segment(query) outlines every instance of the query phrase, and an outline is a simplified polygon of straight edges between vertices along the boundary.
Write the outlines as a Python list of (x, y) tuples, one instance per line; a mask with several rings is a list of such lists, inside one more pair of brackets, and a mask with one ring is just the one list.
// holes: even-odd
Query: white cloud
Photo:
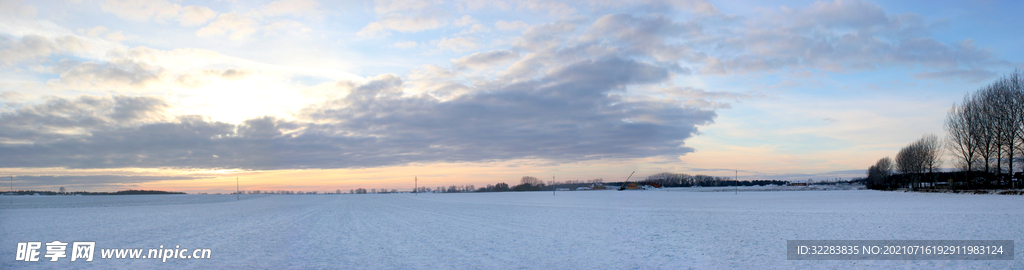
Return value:
[(438, 28), (446, 24), (441, 18), (425, 16), (409, 17), (398, 14), (390, 14), (378, 21), (372, 22), (359, 31), (356, 35), (364, 37), (378, 37), (387, 35), (390, 31), (409, 32), (416, 32)]
[(490, 31), (490, 28), (487, 27), (481, 24), (474, 24), (469, 28), (461, 31), (456, 35), (468, 35), (481, 33), (485, 33)]
[(479, 44), (476, 44), (476, 38), (470, 37), (461, 37), (447, 38), (442, 38), (439, 40), (434, 41), (439, 48), (453, 51), (457, 52), (461, 52), (465, 50), (471, 50), (477, 48)]
[(184, 26), (197, 26), (205, 23), (216, 16), (216, 12), (206, 7), (200, 6), (183, 6), (163, 0), (106, 0), (101, 4), (101, 8), (105, 11), (113, 13), (119, 17), (130, 20), (137, 21), (152, 21), (162, 22), (171, 20), (177, 21)]
[(470, 10), (491, 9), (508, 10), (512, 7), (505, 1), (499, 0), (458, 0), (455, 2), (461, 2), (462, 6)]
[(479, 21), (475, 19), (474, 19), (469, 15), (465, 15), (454, 21), (454, 25), (459, 26), (467, 26), (472, 24), (479, 23)]
[[(418, 0), (376, 0), (374, 9), (381, 19), (370, 23), (356, 33), (358, 36), (372, 38), (387, 36), (392, 31), (411, 33), (442, 27), (448, 23), (450, 16), (448, 12), (440, 7), (440, 3)], [(473, 20), (468, 15), (461, 19)]]
[(0, 1), (0, 15), (21, 18), (30, 18), (35, 17), (37, 13), (37, 9), (33, 6), (24, 4), (23, 1), (17, 0), (12, 0), (8, 1)]
[(423, 0), (375, 0), (374, 3), (375, 4), (374, 11), (379, 14), (386, 14), (394, 12), (426, 10), (440, 3), (438, 2)]
[(108, 40), (112, 42), (120, 42), (128, 38), (120, 30), (111, 32), (106, 27), (102, 26), (98, 26), (88, 29), (78, 29), (78, 33), (85, 36), (98, 38), (102, 38)]
[(265, 5), (261, 9), (261, 13), (267, 16), (281, 16), (285, 15), (321, 18), (323, 14), (318, 2), (315, 0), (278, 0)]
[(211, 20), (217, 17), (217, 13), (208, 7), (196, 6), (193, 5), (182, 8), (179, 19), (182, 25), (187, 26), (197, 26), (202, 25)]
[(73, 35), (50, 38), (34, 35), (25, 35), (19, 40), (15, 40), (0, 36), (0, 63), (7, 65), (12, 65), (20, 62), (34, 60), (56, 54), (67, 54), (74, 55), (88, 51), (93, 47), (91, 43), (78, 37)]
[(254, 33), (257, 31), (258, 23), (253, 19), (233, 13), (223, 13), (215, 21), (204, 27), (196, 31), (196, 34), (201, 37), (207, 37), (224, 35), (230, 32), (229, 38), (232, 40), (241, 40)]

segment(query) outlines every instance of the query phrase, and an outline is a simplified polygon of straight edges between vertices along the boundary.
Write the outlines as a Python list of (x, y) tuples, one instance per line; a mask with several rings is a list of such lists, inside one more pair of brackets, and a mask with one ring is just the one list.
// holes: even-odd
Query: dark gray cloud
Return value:
[(77, 98), (69, 99), (52, 97), (40, 104), (21, 106), (11, 110), (0, 112), (0, 138), (6, 139), (7, 142), (45, 144), (67, 139), (72, 137), (89, 135), (91, 131), (144, 123), (162, 121), (165, 115), (164, 110), (169, 107), (168, 102), (156, 97), (142, 97), (120, 96), (107, 97), (81, 96)]
[(67, 176), (63, 175), (43, 175), (27, 176), (19, 175), (14, 178), (14, 183), (19, 186), (62, 186), (69, 187), (87, 185), (87, 186), (107, 184), (127, 184), (171, 180), (184, 180), (207, 179), (212, 177), (194, 176), (154, 176), (132, 175), (80, 175), (76, 176), (72, 175)]
[(213, 121), (201, 116), (180, 116), (154, 121), (156, 113), (162, 116), (167, 103), (155, 97), (81, 97), (74, 99), (54, 98), (42, 104), (25, 106), (0, 114), (0, 136), (9, 141), (27, 142), (0, 144), (0, 167), (116, 168), (121, 167), (239, 168), (248, 169), (325, 168), (372, 167), (420, 162), (468, 162), (532, 158), (548, 159), (563, 162), (609, 158), (628, 158), (686, 154), (694, 149), (683, 146), (684, 140), (698, 133), (698, 126), (711, 124), (716, 115), (713, 111), (683, 106), (677, 102), (626, 99), (621, 94), (633, 85), (666, 83), (671, 74), (668, 68), (645, 62), (623, 58), (583, 59), (549, 70), (535, 80), (501, 84), (442, 101), (429, 95), (403, 96), (403, 81), (396, 76), (384, 75), (352, 88), (347, 96), (305, 108), (294, 121), (265, 117), (250, 119), (237, 125)]

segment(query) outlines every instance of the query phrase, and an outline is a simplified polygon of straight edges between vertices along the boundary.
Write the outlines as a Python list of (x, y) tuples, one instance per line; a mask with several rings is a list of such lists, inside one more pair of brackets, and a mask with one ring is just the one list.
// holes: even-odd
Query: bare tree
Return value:
[(896, 157), (896, 167), (904, 176), (905, 182), (909, 177), (913, 182), (907, 182), (911, 188), (915, 189), (920, 187), (920, 176), (926, 171), (933, 169), (932, 165), (936, 165), (938, 160), (936, 156), (938, 147), (938, 139), (933, 135), (925, 135), (925, 136), (900, 150)]
[(889, 177), (891, 176), (893, 165), (892, 161), (888, 156), (878, 160), (875, 165), (871, 166), (868, 170), (868, 188), (878, 189), (883, 186), (887, 189), (891, 187), (891, 183), (889, 183)]
[(941, 158), (942, 150), (941, 152), (942, 147), (937, 136), (933, 134), (926, 134), (919, 140), (923, 153), (924, 165), (928, 171), (931, 184), (934, 188), (934, 170), (940, 166), (942, 162)]
[(984, 88), (973, 94), (971, 98), (964, 105), (967, 109), (970, 134), (977, 142), (976, 147), (985, 172), (991, 172), (991, 161), (996, 151), (996, 135), (991, 115), (992, 111), (991, 107), (985, 100), (983, 93), (988, 88)]
[(1024, 139), (1021, 135), (1024, 133), (1024, 88), (1024, 76), (1018, 71), (1000, 78), (993, 83), (987, 101), (993, 103), (994, 113), (993, 117), (997, 128), (999, 153), (997, 164), (998, 167), (997, 172), (1001, 172), (1002, 165), (998, 165), (1005, 161), (1008, 174), (1012, 175), (1014, 171), (1014, 162), (1021, 151), (1020, 147)]
[(521, 179), (521, 184), (527, 184), (535, 186), (542, 184), (542, 183), (537, 177), (529, 176), (523, 176)]
[(946, 146), (958, 159), (959, 166), (966, 171), (974, 171), (973, 165), (977, 163), (979, 138), (972, 133), (972, 125), (976, 124), (970, 121), (975, 120), (971, 115), (971, 111), (974, 107), (965, 105), (970, 103), (970, 96), (965, 96), (961, 106), (954, 105), (947, 113), (947, 117), (944, 126), (947, 134), (946, 141)]

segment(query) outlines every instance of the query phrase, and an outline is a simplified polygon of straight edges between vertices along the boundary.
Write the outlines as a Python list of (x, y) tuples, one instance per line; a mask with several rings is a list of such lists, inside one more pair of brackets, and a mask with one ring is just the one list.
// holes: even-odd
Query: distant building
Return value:
[(807, 181), (801, 180), (796, 180), (798, 181), (793, 181), (788, 185), (793, 186), (806, 186), (808, 185)]
[(641, 188), (634, 183), (628, 183), (625, 187), (624, 189), (631, 190), (636, 190)]

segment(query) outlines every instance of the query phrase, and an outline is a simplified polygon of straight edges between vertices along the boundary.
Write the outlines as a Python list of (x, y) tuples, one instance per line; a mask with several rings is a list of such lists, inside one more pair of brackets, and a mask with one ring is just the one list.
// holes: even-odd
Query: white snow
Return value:
[[(761, 191), (740, 189), (738, 194), (686, 188), (639, 191), (602, 191), (528, 192), (433, 194), (293, 195), (244, 195), (239, 202), (231, 195), (15, 196), (0, 199), (0, 268), (286, 268), (513, 269), (612, 269), (633, 268), (678, 269), (909, 268), (972, 268), (997, 269), (1024, 268), (1020, 243), (1024, 243), (1024, 196), (913, 193), (858, 190)], [(786, 240), (902, 240), (1015, 240), (1014, 261), (786, 261)], [(53, 263), (42, 257), (39, 262), (14, 261), (17, 242), (53, 242), (96, 241), (94, 262), (70, 262), (67, 257)], [(213, 259), (174, 259), (164, 263), (156, 259), (100, 259), (100, 248), (156, 248), (160, 247), (211, 248)]]

